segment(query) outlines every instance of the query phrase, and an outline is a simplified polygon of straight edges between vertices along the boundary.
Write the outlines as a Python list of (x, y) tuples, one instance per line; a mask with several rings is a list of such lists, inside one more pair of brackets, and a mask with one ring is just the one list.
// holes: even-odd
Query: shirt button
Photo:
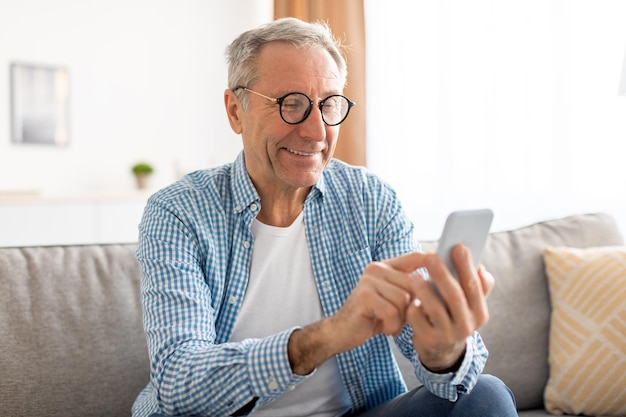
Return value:
[(251, 246), (249, 241), (245, 241), (243, 242), (243, 246), (245, 249), (249, 249), (250, 247)]
[(236, 297), (232, 295), (229, 298), (229, 303), (234, 305), (235, 304), (237, 303), (237, 297)]
[(250, 210), (253, 211), (257, 211), (258, 207), (257, 204), (253, 203), (250, 206)]
[(273, 378), (271, 378), (268, 383), (268, 385), (269, 389), (273, 390), (277, 390), (279, 386), (277, 381)]
[(292, 391), (296, 388), (295, 387), (294, 385), (290, 385), (288, 386), (287, 387), (287, 391)]
[(242, 207), (239, 205), (238, 204), (235, 208), (236, 213), (237, 212), (241, 211)]

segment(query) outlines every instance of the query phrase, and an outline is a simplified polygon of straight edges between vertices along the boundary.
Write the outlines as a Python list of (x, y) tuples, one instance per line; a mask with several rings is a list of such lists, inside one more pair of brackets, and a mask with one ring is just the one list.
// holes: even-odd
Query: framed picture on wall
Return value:
[(67, 69), (63, 67), (18, 63), (12, 63), (10, 67), (11, 81), (11, 135), (13, 143), (34, 144), (64, 145), (69, 142), (69, 108), (70, 90), (69, 73)]

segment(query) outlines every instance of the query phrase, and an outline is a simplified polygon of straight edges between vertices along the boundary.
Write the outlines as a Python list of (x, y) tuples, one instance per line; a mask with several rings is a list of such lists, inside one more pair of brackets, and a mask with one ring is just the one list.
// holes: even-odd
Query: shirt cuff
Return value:
[(289, 361), (287, 347), (290, 335), (299, 328), (296, 327), (259, 340), (248, 352), (249, 376), (250, 385), (253, 396), (262, 398), (259, 404), (264, 403), (263, 398), (268, 397), (272, 398), (278, 396), (284, 392), (293, 389), (298, 384), (310, 377), (314, 372), (305, 376), (294, 374)]
[(467, 393), (473, 384), (468, 382), (468, 376), (470, 381), (474, 381), (478, 377), (471, 375), (473, 367), (474, 355), (475, 351), (474, 346), (474, 338), (473, 335), (466, 338), (466, 348), (463, 360), (458, 370), (454, 372), (443, 373), (434, 373), (425, 368), (416, 354), (412, 361), (415, 371), (417, 377), (431, 393), (441, 398), (454, 402), (458, 399), (459, 393)]

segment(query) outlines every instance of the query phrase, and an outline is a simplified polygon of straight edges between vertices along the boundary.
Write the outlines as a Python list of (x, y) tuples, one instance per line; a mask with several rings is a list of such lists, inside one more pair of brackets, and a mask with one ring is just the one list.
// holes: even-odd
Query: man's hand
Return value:
[(407, 308), (416, 295), (414, 289), (420, 277), (411, 273), (416, 267), (419, 254), (411, 253), (392, 259), (370, 264), (365, 270), (359, 282), (342, 307), (331, 319), (338, 330), (338, 336), (344, 340), (346, 350), (358, 346), (371, 337), (381, 333), (388, 335), (397, 335), (407, 322), (406, 317)]
[(374, 262), (366, 267), (360, 280), (339, 311), (324, 320), (294, 332), (289, 342), (288, 351), (291, 364), (295, 373), (303, 375), (307, 374), (333, 355), (355, 348), (377, 334), (397, 335), (407, 322), (406, 315), (407, 309), (415, 297), (414, 289), (415, 282), (423, 278), (411, 274), (419, 265), (420, 253), (410, 253), (393, 259), (380, 262)]
[[(414, 329), (413, 344), (424, 366), (435, 372), (447, 369), (457, 362), (464, 353), (466, 338), (488, 320), (486, 297), (493, 286), (493, 277), (481, 268), (476, 272), (466, 248), (459, 245), (452, 253), (461, 282), (455, 280), (436, 254), (414, 252), (381, 262), (375, 262), (367, 266), (360, 280), (340, 310), (330, 317), (294, 332), (289, 340), (288, 353), (294, 374), (306, 375), (333, 355), (355, 348), (377, 334), (397, 335), (408, 322)], [(427, 281), (413, 271), (425, 266), (446, 302), (441, 301)]]
[(493, 276), (481, 266), (477, 271), (472, 262), (468, 249), (462, 245), (458, 245), (453, 248), (452, 256), (460, 281), (455, 280), (436, 254), (423, 254), (421, 262), (427, 269), (432, 280), (437, 287), (444, 301), (437, 296), (430, 284), (424, 280), (417, 281), (414, 290), (415, 298), (407, 310), (407, 321), (414, 328), (413, 344), (424, 366), (435, 373), (451, 368), (465, 354), (466, 338), (488, 321), (489, 317), (486, 299), (494, 284)]

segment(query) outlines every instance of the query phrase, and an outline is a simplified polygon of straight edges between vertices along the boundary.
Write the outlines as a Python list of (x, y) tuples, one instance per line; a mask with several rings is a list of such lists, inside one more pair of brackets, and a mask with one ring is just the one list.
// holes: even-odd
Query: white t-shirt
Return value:
[[(249, 280), (243, 302), (235, 324), (231, 341), (236, 342), (248, 338), (262, 338), (295, 326), (303, 326), (321, 320), (324, 315), (314, 277), (305, 232), (303, 212), (301, 213), (291, 226), (285, 227), (269, 226), (255, 220), (251, 229), (255, 239), (251, 263)], [(336, 358), (331, 358), (319, 367), (312, 376), (274, 401), (261, 407), (250, 415), (257, 417), (264, 416), (305, 416), (328, 417), (341, 415), (350, 408), (350, 400), (341, 379)]]

